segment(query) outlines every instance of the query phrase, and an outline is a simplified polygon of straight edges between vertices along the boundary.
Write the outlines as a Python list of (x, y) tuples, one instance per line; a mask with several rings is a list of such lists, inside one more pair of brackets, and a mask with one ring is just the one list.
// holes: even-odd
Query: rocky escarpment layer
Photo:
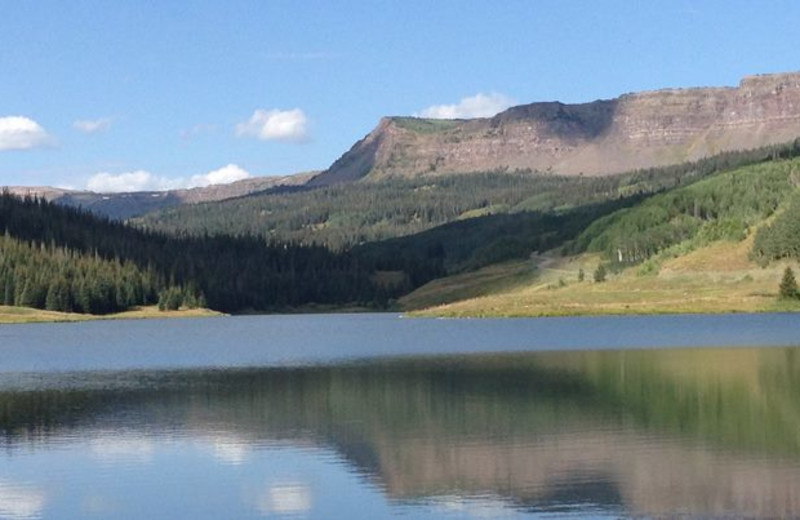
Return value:
[(725, 151), (748, 149), (790, 141), (800, 136), (800, 72), (745, 77), (737, 87), (672, 89), (622, 95), (617, 99), (578, 104), (565, 104), (557, 102), (535, 103), (511, 108), (491, 118), (464, 120), (437, 120), (396, 117), (382, 119), (377, 128), (356, 144), (327, 170), (311, 181), (311, 185), (324, 185), (366, 178), (378, 179), (389, 176), (429, 175), (498, 170), (531, 170), (569, 175), (602, 175), (693, 160)]

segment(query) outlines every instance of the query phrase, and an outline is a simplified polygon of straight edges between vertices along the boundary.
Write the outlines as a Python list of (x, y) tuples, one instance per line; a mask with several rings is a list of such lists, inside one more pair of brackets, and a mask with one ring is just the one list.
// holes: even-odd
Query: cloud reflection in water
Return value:
[(0, 481), (0, 518), (12, 520), (20, 520), (35, 519), (40, 517), (43, 511), (46, 501), (46, 494), (41, 488), (30, 486)]
[(312, 493), (310, 488), (306, 485), (299, 483), (283, 483), (269, 486), (258, 498), (256, 506), (259, 511), (265, 515), (277, 514), (282, 515), (297, 515), (306, 513), (310, 511), (312, 506)]

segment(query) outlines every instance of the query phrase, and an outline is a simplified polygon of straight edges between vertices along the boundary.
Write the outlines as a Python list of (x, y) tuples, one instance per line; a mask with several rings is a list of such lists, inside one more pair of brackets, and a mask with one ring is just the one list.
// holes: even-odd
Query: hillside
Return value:
[(571, 175), (601, 175), (690, 161), (727, 151), (749, 149), (789, 141), (800, 136), (800, 72), (744, 77), (738, 87), (670, 89), (622, 95), (618, 98), (579, 104), (566, 104), (558, 102), (535, 103), (513, 107), (491, 118), (464, 120), (439, 120), (398, 117), (383, 118), (374, 130), (357, 143), (328, 169), (310, 181), (309, 186), (323, 186), (362, 179), (377, 180), (392, 177), (426, 176), (483, 171), (535, 171)]
[(318, 243), (341, 251), (360, 244), (416, 234), (450, 222), (497, 214), (537, 211), (549, 212), (557, 208), (564, 209), (617, 197), (629, 191), (657, 189), (663, 185), (676, 182), (676, 176), (667, 176), (652, 182), (627, 176), (602, 179), (584, 179), (549, 176), (530, 176), (515, 174), (472, 174), (468, 175), (441, 177), (432, 181), (424, 179), (394, 179), (378, 183), (359, 183), (277, 193), (265, 193), (221, 202), (178, 207), (151, 213), (132, 221), (136, 225), (173, 234), (244, 234), (307, 244)]
[(97, 214), (115, 219), (125, 219), (150, 212), (182, 205), (225, 200), (281, 187), (304, 185), (315, 173), (303, 173), (289, 176), (261, 177), (250, 178), (226, 184), (220, 184), (197, 188), (161, 191), (113, 193), (97, 193), (88, 191), (72, 190), (48, 187), (33, 187), (13, 186), (3, 188), (11, 194), (23, 197), (28, 196), (41, 198), (62, 205), (73, 207), (79, 207)]
[(268, 239), (313, 244), (321, 244), (336, 250), (343, 250), (357, 245), (420, 233), (448, 223), (485, 216), (531, 212), (557, 213), (589, 204), (654, 193), (689, 183), (721, 170), (800, 154), (800, 140), (789, 143), (752, 150), (724, 153), (693, 162), (600, 177), (562, 176), (552, 174), (496, 172), (444, 175), (436, 177), (390, 178), (375, 182), (358, 182), (316, 187), (269, 191), (220, 202), (182, 206), (154, 212), (133, 220), (136, 225), (173, 234), (228, 234), (261, 236)]
[[(798, 302), (778, 300), (778, 287), (784, 268), (790, 265), (797, 273), (797, 262), (780, 261), (763, 268), (748, 258), (752, 242), (745, 243), (719, 242), (659, 263), (659, 271), (648, 274), (634, 267), (608, 276), (607, 282), (595, 283), (592, 278), (594, 271), (601, 261), (597, 255), (581, 255), (566, 258), (546, 255), (537, 258), (492, 265), (475, 272), (463, 273), (436, 280), (400, 299), (399, 308), (416, 316), (459, 317), (502, 317), (698, 313), (781, 312), (800, 310)], [(581, 270), (585, 278), (580, 280)]]
[[(800, 254), (800, 235), (797, 231), (797, 216), (800, 212), (800, 159), (791, 159), (738, 168), (650, 198), (597, 219), (563, 249), (536, 256), (436, 280), (403, 298), (400, 303), (405, 310), (423, 310), (423, 314), (457, 316), (508, 316), (580, 314), (677, 312), (744, 312), (798, 309), (798, 302), (778, 300), (778, 287), (784, 268), (795, 267)], [(594, 272), (601, 263), (609, 274), (605, 282), (595, 282)]]

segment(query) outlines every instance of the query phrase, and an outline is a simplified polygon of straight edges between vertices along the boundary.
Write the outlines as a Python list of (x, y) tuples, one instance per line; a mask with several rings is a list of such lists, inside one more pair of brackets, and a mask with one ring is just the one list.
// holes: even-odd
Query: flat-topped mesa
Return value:
[(481, 171), (514, 170), (544, 171), (567, 175), (603, 175), (688, 161), (726, 151), (750, 149), (787, 142), (800, 137), (800, 73), (745, 76), (737, 87), (668, 89), (626, 94), (614, 99), (577, 104), (542, 102), (513, 107), (492, 117), (466, 120), (441, 120), (406, 117), (383, 118), (373, 131), (356, 144), (327, 170), (311, 181), (311, 185), (324, 185), (363, 179), (377, 179), (394, 176), (438, 175)]

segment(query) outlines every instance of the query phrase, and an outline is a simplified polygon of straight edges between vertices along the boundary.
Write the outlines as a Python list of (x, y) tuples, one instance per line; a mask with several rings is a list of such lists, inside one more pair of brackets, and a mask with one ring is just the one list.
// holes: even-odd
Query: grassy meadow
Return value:
[[(462, 274), (431, 282), (400, 300), (401, 310), (417, 316), (470, 317), (555, 316), (566, 315), (690, 313), (718, 313), (792, 311), (800, 310), (800, 302), (778, 300), (778, 287), (786, 265), (798, 268), (794, 262), (775, 262), (764, 268), (749, 259), (753, 237), (739, 242), (720, 241), (674, 258), (656, 258), (644, 264), (630, 267), (618, 273), (608, 273), (606, 281), (598, 283), (593, 280), (593, 274), (601, 259), (600, 254), (584, 254), (567, 257), (544, 255), (525, 260), (496, 265), (475, 272)], [(585, 280), (579, 282), (579, 273), (582, 268)]]

